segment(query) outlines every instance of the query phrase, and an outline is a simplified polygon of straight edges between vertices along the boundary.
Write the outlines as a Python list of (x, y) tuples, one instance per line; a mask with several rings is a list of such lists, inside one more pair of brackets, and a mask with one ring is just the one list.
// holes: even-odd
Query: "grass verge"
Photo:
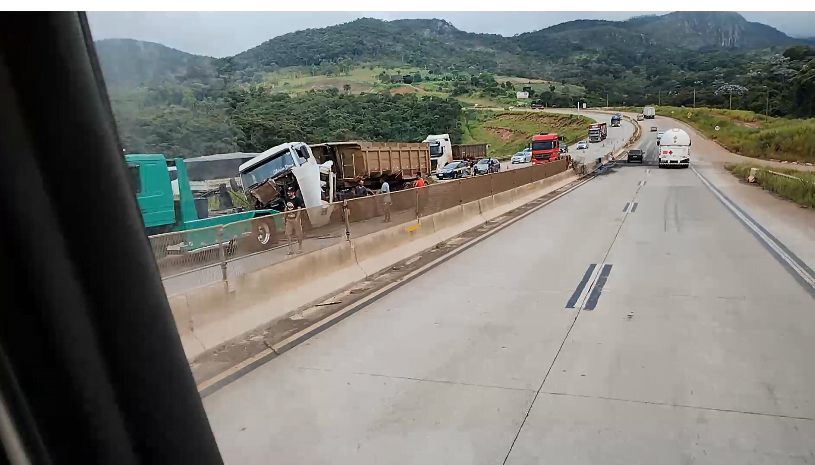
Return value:
[[(756, 184), (760, 185), (763, 189), (768, 190), (784, 198), (792, 201), (804, 207), (815, 208), (815, 172), (799, 170), (775, 168), (771, 170), (746, 163), (724, 165), (726, 170), (738, 178), (744, 180), (748, 178), (751, 168), (758, 168), (756, 176)], [(792, 179), (772, 173), (786, 174), (800, 179)]]
[(594, 120), (584, 116), (538, 112), (476, 111), (466, 111), (462, 118), (462, 143), (489, 143), (488, 156), (502, 159), (508, 158), (529, 145), (533, 135), (543, 132), (556, 133), (564, 136), (568, 142), (586, 136), (588, 127)]
[[(805, 162), (815, 162), (815, 119), (800, 119), (768, 117), (749, 111), (706, 108), (693, 109), (682, 107), (656, 106), (657, 114), (674, 118), (685, 122), (709, 138), (717, 141), (731, 151), (741, 155), (760, 159)], [(621, 107), (622, 110), (641, 112), (643, 108), (635, 107)]]

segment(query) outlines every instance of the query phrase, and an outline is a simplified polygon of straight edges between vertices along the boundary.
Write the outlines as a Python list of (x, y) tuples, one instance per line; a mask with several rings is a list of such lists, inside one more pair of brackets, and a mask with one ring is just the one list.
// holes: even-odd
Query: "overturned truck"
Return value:
[(326, 212), (316, 213), (310, 208), (322, 205), (327, 209), (329, 203), (353, 197), (353, 189), (360, 181), (370, 189), (379, 189), (383, 181), (387, 181), (393, 191), (400, 190), (420, 176), (428, 176), (430, 167), (428, 143), (355, 141), (317, 144), (310, 146), (302, 142), (290, 142), (273, 147), (241, 165), (239, 169), (243, 188), (255, 209), (284, 209), (287, 191), (292, 188), (297, 190), (309, 212), (309, 218), (312, 224), (321, 222)]

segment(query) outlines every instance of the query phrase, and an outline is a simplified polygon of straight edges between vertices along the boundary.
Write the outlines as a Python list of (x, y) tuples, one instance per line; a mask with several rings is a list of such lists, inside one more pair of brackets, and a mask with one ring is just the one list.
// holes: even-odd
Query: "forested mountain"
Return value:
[(739, 13), (727, 12), (675, 12), (662, 16), (654, 16), (626, 21), (626, 26), (654, 39), (658, 43), (696, 49), (716, 47), (738, 49), (748, 49), (795, 44), (800, 42), (769, 26), (754, 22), (747, 22)]
[[(625, 21), (577, 20), (512, 37), (464, 32), (441, 19), (412, 19), (387, 21), (365, 18), (327, 28), (302, 30), (277, 37), (232, 57), (217, 59), (189, 54), (157, 44), (128, 40), (106, 40), (95, 42), (118, 122), (128, 150), (162, 150), (182, 156), (232, 150), (252, 150), (297, 134), (322, 139), (326, 137), (362, 137), (382, 140), (422, 136), (416, 128), (404, 132), (391, 122), (387, 106), (408, 105), (402, 109), (411, 116), (446, 104), (444, 100), (410, 96), (411, 104), (386, 95), (383, 100), (359, 100), (349, 92), (390, 92), (390, 87), (401, 85), (404, 72), (424, 87), (408, 87), (407, 91), (510, 101), (524, 80), (495, 82), (495, 74), (542, 80), (547, 83), (532, 97), (549, 106), (574, 106), (578, 100), (592, 105), (611, 104), (641, 105), (658, 103), (690, 107), (695, 101), (702, 106), (729, 106), (733, 96), (734, 108), (767, 111), (767, 95), (771, 95), (769, 112), (774, 115), (815, 116), (815, 52), (806, 39), (794, 39), (771, 27), (747, 21), (737, 13), (707, 12), (677, 12), (664, 15), (635, 17)], [(446, 132), (456, 125), (447, 111), (441, 121), (422, 120), (421, 131)], [(326, 130), (313, 125), (326, 123), (301, 107), (307, 103), (339, 117), (340, 124), (329, 123)], [(293, 84), (285, 79), (297, 79), (302, 91), (323, 89), (323, 97), (288, 97)], [(383, 84), (377, 91), (352, 79), (352, 72), (362, 69), (373, 71), (367, 77)], [(373, 129), (378, 117), (389, 130), (378, 133)], [(270, 120), (246, 117), (248, 108)], [(353, 111), (365, 111), (366, 121), (355, 120)]]
[(215, 70), (213, 58), (191, 54), (164, 46), (156, 43), (127, 39), (106, 39), (95, 42), (96, 50), (100, 58), (100, 63), (106, 82), (110, 85), (117, 85), (135, 86), (146, 83), (159, 81), (181, 77), (203, 77), (213, 74)]

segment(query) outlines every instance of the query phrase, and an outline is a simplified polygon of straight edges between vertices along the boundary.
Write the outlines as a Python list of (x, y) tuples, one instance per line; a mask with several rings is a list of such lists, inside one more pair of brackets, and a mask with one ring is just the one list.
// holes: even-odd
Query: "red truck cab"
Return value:
[(559, 139), (557, 133), (542, 133), (533, 136), (531, 150), (532, 148), (532, 154), (531, 159), (532, 163), (545, 163), (556, 160), (559, 156)]

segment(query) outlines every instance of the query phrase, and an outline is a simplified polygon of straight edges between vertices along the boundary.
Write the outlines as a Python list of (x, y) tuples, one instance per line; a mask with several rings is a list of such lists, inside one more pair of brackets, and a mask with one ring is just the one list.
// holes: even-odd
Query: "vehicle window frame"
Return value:
[[(143, 191), (143, 182), (141, 174), (141, 163), (128, 162), (127, 165), (128, 183), (134, 195), (140, 195)], [(133, 174), (135, 169), (135, 181)], [(137, 185), (135, 184), (137, 179)]]

